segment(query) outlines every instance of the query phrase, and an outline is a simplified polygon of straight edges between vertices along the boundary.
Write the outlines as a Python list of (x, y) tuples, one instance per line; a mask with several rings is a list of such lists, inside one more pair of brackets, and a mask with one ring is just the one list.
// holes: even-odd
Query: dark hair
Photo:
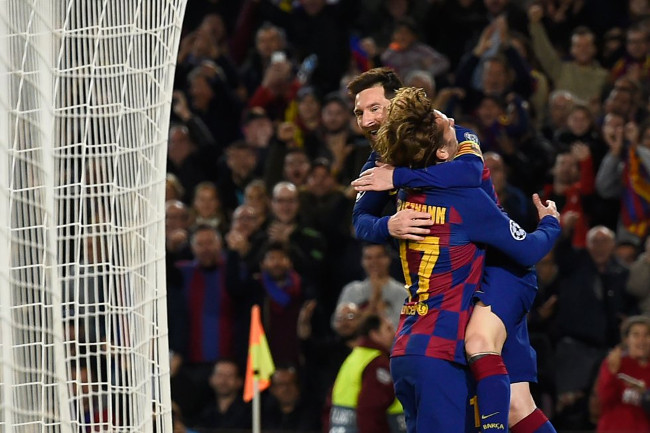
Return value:
[(344, 98), (340, 93), (335, 91), (329, 93), (324, 97), (320, 106), (324, 107), (332, 103), (336, 103), (343, 107), (345, 110), (349, 110), (350, 106), (349, 101)]
[(263, 248), (262, 260), (268, 253), (276, 251), (283, 253), (285, 255), (290, 258), (290, 254), (287, 245), (285, 245), (285, 243), (277, 241), (273, 241), (266, 245), (264, 249)]
[(359, 325), (357, 332), (357, 336), (368, 337), (372, 331), (378, 331), (382, 323), (382, 319), (379, 315), (375, 314), (371, 314), (366, 316)]
[(313, 170), (318, 167), (324, 167), (329, 174), (331, 171), (331, 163), (329, 159), (325, 157), (317, 157), (312, 163), (311, 169), (313, 172)]
[(219, 364), (223, 364), (221, 363), (233, 365), (235, 367), (236, 375), (238, 378), (242, 378), (242, 369), (239, 363), (237, 362), (232, 358), (226, 357), (222, 357), (217, 360), (213, 365), (213, 370)]
[(399, 88), (403, 87), (403, 83), (394, 70), (387, 67), (380, 67), (371, 69), (355, 77), (347, 86), (348, 92), (354, 96), (362, 91), (372, 87), (383, 87), (385, 96), (388, 99), (392, 99)]
[(406, 16), (399, 19), (395, 22), (394, 29), (396, 30), (401, 28), (405, 28), (418, 38), (419, 36), (419, 29), (415, 20), (408, 16)]
[(397, 166), (406, 166), (420, 168), (430, 165), (435, 162), (436, 151), (444, 146), (443, 131), (436, 125), (433, 105), (423, 89), (406, 87), (398, 90), (390, 105), (387, 117), (383, 125), (379, 130), (375, 148), (384, 162)]

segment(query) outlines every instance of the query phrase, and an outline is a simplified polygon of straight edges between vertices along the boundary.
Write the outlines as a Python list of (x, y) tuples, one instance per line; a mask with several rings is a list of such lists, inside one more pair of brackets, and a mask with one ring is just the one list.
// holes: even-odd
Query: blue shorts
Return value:
[(407, 433), (449, 432), (470, 433), (478, 433), (480, 428), (474, 382), (467, 367), (450, 361), (418, 355), (405, 355), (391, 358), (390, 369), (394, 384), (396, 395), (403, 407), (407, 426)]
[(511, 383), (537, 381), (537, 361), (536, 354), (530, 343), (527, 326), (527, 314), (531, 308), (537, 292), (537, 279), (535, 271), (527, 271), (519, 273), (500, 267), (486, 266), (480, 290), (475, 293), (475, 298), (490, 306), (492, 311), (505, 325), (507, 336), (502, 352), (502, 357), (508, 371)]

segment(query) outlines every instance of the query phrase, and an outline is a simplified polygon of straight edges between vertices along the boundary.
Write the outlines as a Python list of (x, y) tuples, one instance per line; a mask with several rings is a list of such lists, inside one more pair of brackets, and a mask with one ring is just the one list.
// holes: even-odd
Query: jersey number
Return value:
[(429, 281), (436, 263), (440, 254), (439, 237), (427, 237), (427, 242), (400, 241), (400, 255), (406, 286), (411, 287), (413, 283), (410, 272), (409, 265), (407, 258), (407, 251), (412, 250), (422, 252), (419, 264), (418, 275), (418, 288), (417, 293), (427, 293), (429, 289)]

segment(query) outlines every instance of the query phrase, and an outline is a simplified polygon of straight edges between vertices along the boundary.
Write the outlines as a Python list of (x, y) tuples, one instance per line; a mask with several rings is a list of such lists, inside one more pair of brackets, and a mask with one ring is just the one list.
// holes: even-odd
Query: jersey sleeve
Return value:
[(551, 216), (546, 216), (540, 221), (536, 230), (529, 234), (523, 229), (495, 204), (484, 191), (478, 190), (470, 190), (473, 194), (468, 196), (472, 202), (472, 210), (479, 206), (481, 212), (466, 212), (467, 218), (464, 224), (471, 241), (484, 243), (500, 250), (516, 262), (524, 266), (532, 266), (544, 257), (553, 247), (560, 234), (560, 225), (558, 220)]
[[(382, 243), (387, 241), (390, 237), (388, 229), (388, 222), (389, 216), (381, 216), (382, 211), (391, 198), (391, 193), (387, 191), (367, 191), (358, 193), (353, 210), (353, 224), (357, 238), (361, 240), (376, 243)], [(361, 171), (362, 172), (375, 166), (376, 157), (376, 153), (372, 152), (363, 167)]]
[(452, 161), (427, 167), (422, 169), (411, 169), (403, 167), (396, 167), (393, 176), (394, 187), (427, 188), (474, 187), (480, 186), (483, 181), (483, 172), (484, 164), (478, 136), (472, 131), (456, 125), (456, 138), (459, 144), (455, 157)]
[(459, 152), (453, 161), (448, 162), (426, 167), (422, 169), (411, 169), (404, 167), (396, 167), (393, 176), (393, 183), (395, 188), (405, 187), (416, 188), (438, 188), (461, 187), (477, 187), (481, 185), (484, 164), (480, 150), (477, 145), (469, 140), (459, 145)]

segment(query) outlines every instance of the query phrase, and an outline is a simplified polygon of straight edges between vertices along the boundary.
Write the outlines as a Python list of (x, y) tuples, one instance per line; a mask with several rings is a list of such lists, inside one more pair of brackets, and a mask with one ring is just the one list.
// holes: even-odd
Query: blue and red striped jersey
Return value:
[(200, 363), (216, 361), (220, 358), (233, 356), (233, 309), (232, 302), (225, 288), (224, 272), (221, 266), (207, 269), (202, 267), (195, 261), (178, 262), (177, 266), (183, 277), (183, 294), (190, 320), (189, 327), (189, 340), (187, 358), (188, 362)]
[(553, 244), (560, 231), (559, 222), (551, 216), (543, 218), (535, 233), (528, 234), (497, 207), (492, 198), (479, 188), (449, 188), (420, 190), (404, 189), (398, 193), (398, 209), (411, 208), (431, 214), (434, 223), (425, 241), (400, 240), (400, 255), (410, 298), (404, 306), (393, 349), (392, 356), (411, 355), (421, 355), (439, 358), (466, 364), (463, 341), (471, 309), (473, 295), (481, 280), (485, 256), (483, 244), (495, 246), (510, 256), (515, 256), (520, 264), (530, 266), (540, 260)]

